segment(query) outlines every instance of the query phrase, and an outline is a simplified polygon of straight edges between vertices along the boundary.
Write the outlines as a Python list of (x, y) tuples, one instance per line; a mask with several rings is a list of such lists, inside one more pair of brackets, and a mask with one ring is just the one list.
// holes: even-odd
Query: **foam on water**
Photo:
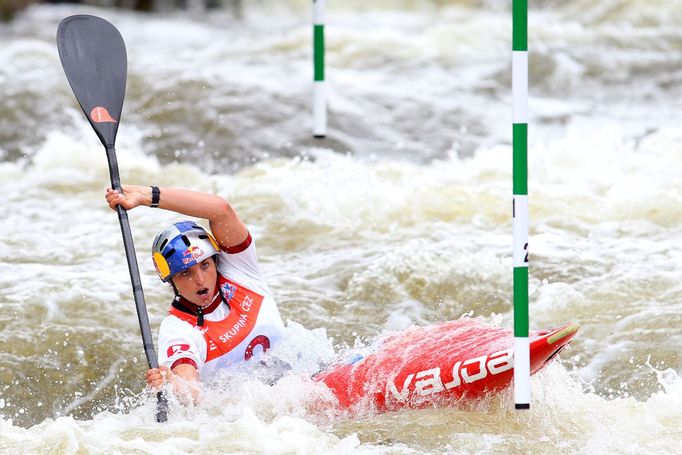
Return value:
[(104, 412), (87, 421), (77, 421), (70, 417), (48, 419), (28, 429), (16, 426), (4, 417), (0, 421), (3, 436), (0, 449), (8, 453), (128, 453), (135, 450), (144, 453), (233, 453), (237, 452), (294, 453), (477, 453), (503, 452), (545, 453), (549, 450), (563, 449), (576, 453), (675, 453), (677, 441), (670, 437), (670, 429), (678, 427), (682, 422), (679, 412), (681, 380), (672, 369), (655, 371), (664, 390), (644, 401), (628, 398), (607, 399), (586, 391), (582, 383), (557, 362), (533, 376), (533, 406), (529, 412), (513, 412), (511, 392), (460, 410), (452, 409), (408, 411), (361, 419), (330, 418), (324, 392), (299, 375), (287, 375), (270, 387), (245, 375), (222, 383), (223, 390), (208, 391), (205, 401), (197, 407), (187, 409), (173, 402), (167, 424), (154, 423), (154, 399), (150, 397), (124, 414)]
[[(232, 176), (208, 175), (188, 164), (163, 166), (138, 151), (134, 141), (121, 148), (122, 172), (127, 181), (172, 183), (177, 177), (196, 188), (219, 192), (233, 199), (244, 219), (252, 219), (266, 272), (286, 314), (312, 328), (325, 326), (338, 343), (352, 344), (355, 336), (371, 337), (386, 329), (456, 317), (471, 309), (480, 316), (503, 315), (502, 324), (510, 324), (508, 235), (509, 223), (504, 215), (510, 175), (502, 159), (510, 150), (500, 147), (481, 151), (470, 159), (453, 158), (426, 166), (383, 160), (371, 162), (316, 149), (302, 159), (263, 161)], [(153, 422), (153, 399), (140, 408), (124, 406), (130, 417), (95, 411), (112, 399), (136, 396), (144, 361), (121, 363), (141, 354), (115, 217), (101, 200), (107, 171), (103, 156), (92, 156), (99, 144), (79, 144), (61, 134), (53, 132), (30, 166), (4, 162), (4, 192), (13, 210), (2, 250), (4, 263), (18, 262), (1, 277), (10, 316), (3, 320), (3, 330), (13, 342), (15, 355), (36, 364), (52, 365), (53, 373), (29, 379), (40, 382), (52, 378), (70, 393), (53, 404), (55, 390), (40, 384), (42, 406), (31, 401), (20, 380), (1, 391), (6, 438), (3, 445), (25, 449), (55, 446), (65, 450), (94, 446), (104, 435), (115, 441), (108, 449), (153, 451), (175, 444), (176, 425), (160, 432)], [(533, 321), (539, 328), (576, 318), (584, 326), (569, 354), (587, 388), (572, 375), (533, 383), (538, 402), (576, 420), (577, 430), (561, 426), (556, 440), (535, 433), (540, 448), (556, 445), (582, 449), (619, 447), (631, 432), (604, 442), (596, 431), (586, 440), (586, 429), (614, 432), (637, 413), (645, 413), (647, 434), (661, 434), (677, 414), (672, 394), (679, 388), (674, 337), (681, 290), (673, 267), (676, 255), (654, 239), (675, 236), (677, 214), (623, 203), (617, 211), (606, 208), (620, 184), (659, 164), (666, 171), (648, 193), (657, 201), (679, 182), (674, 154), (665, 151), (680, 144), (674, 134), (666, 133), (648, 140), (667, 142), (669, 147), (648, 147), (657, 160), (643, 160), (632, 150), (618, 176), (600, 182), (601, 190), (564, 198), (573, 179), (598, 180), (599, 170), (579, 171), (581, 160), (564, 161), (565, 143), (551, 144), (534, 166), (551, 170), (559, 161), (565, 172), (551, 178), (540, 174), (531, 206), (537, 241), (537, 274), (532, 274)], [(258, 450), (265, 434), (286, 446), (291, 431), (304, 447), (364, 450), (360, 443), (374, 440), (370, 430), (358, 425), (360, 439), (344, 432), (348, 425), (309, 414), (309, 382), (290, 374), (271, 388), (247, 373), (230, 378), (223, 386), (233, 393), (214, 395), (206, 406), (178, 413), (176, 420), (194, 422), (180, 453), (196, 446), (210, 450), (218, 439), (247, 430), (247, 443), (242, 436), (222, 446), (227, 452), (243, 446)], [(157, 325), (167, 303), (168, 291), (157, 285), (144, 245), (174, 215), (143, 209), (131, 213), (153, 325)], [(447, 433), (441, 427), (434, 435), (429, 427), (418, 442), (396, 440), (395, 450), (440, 449), (471, 441), (471, 432)], [(499, 435), (533, 428), (541, 422), (518, 422), (507, 410), (508, 401), (482, 410), (501, 413), (504, 424), (490, 439), (483, 438), (483, 447), (521, 447)], [(57, 413), (93, 409), (95, 419), (56, 418), (26, 431), (9, 422), (54, 406)], [(621, 144), (613, 138), (595, 145), (604, 155), (601, 172), (612, 166)], [(44, 341), (18, 343), (20, 320), (28, 319)], [(204, 439), (203, 427), (222, 415), (228, 421), (213, 438)], [(658, 442), (652, 436), (634, 447), (665, 447), (675, 439)], [(644, 365), (652, 345), (658, 348), (653, 361), (665, 374)], [(558, 415), (539, 414), (545, 432)], [(25, 235), (23, 228), (26, 217), (41, 235)], [(304, 372), (312, 363), (286, 359)], [(21, 236), (29, 247), (10, 253)], [(566, 403), (553, 403), (553, 395), (568, 394)], [(55, 230), (54, 224), (74, 226), (75, 231)], [(386, 423), (380, 418), (363, 423), (368, 427)], [(665, 355), (665, 340), (672, 342), (670, 355)], [(594, 144), (586, 139), (578, 151)], [(593, 206), (604, 206), (598, 218)], [(636, 266), (646, 255), (647, 267)], [(648, 287), (631, 288), (638, 280)], [(457, 419), (475, 419), (469, 412)], [(328, 359), (331, 351), (317, 351)]]
[[(574, 453), (673, 453), (679, 448), (682, 297), (681, 263), (682, 182), (680, 116), (672, 101), (681, 93), (679, 10), (676, 0), (587, 2), (546, 0), (531, 15), (530, 183), (531, 327), (545, 328), (575, 319), (583, 328), (561, 360), (534, 377), (531, 413), (514, 413), (510, 391), (468, 409), (403, 412), (356, 420), (335, 412), (327, 394), (306, 378), (335, 355), (351, 358), (387, 332), (469, 314), (511, 327), (511, 161), (509, 99), (509, 15), (497, 2), (390, 2), (368, 10), (365, 2), (334, 3), (329, 19), (330, 138), (325, 143), (309, 139), (309, 3), (275, 2), (247, 8), (243, 22), (226, 15), (140, 17), (133, 13), (105, 11), (125, 35), (130, 57), (129, 91), (117, 145), (123, 183), (181, 186), (227, 196), (255, 235), (264, 271), (290, 327), (292, 341), (271, 354), (284, 369), (260, 369), (251, 365), (220, 378), (197, 408), (174, 406), (168, 426), (154, 423), (155, 399), (142, 392), (144, 361), (116, 215), (103, 203), (108, 174), (104, 153), (69, 94), (53, 44), (57, 21), (77, 7), (34, 7), (13, 24), (0, 26), (1, 120), (0, 338), (0, 453), (250, 453), (545, 453), (559, 449)], [(177, 218), (174, 214), (142, 208), (129, 213), (154, 334), (167, 308), (171, 290), (159, 284), (149, 257), (149, 244), (158, 228)], [(259, 15), (263, 12), (282, 11), (279, 24)]]

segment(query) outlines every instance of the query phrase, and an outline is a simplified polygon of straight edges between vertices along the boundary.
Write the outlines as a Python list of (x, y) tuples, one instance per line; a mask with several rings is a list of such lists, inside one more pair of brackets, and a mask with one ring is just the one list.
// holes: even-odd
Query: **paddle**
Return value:
[[(124, 41), (116, 28), (104, 19), (88, 15), (75, 15), (62, 20), (57, 30), (57, 44), (62, 66), (75, 96), (89, 121), (105, 148), (109, 169), (112, 188), (121, 191), (121, 186), (115, 148), (115, 141), (125, 93), (127, 70), (127, 57)], [(150, 368), (158, 368), (156, 354), (154, 349), (132, 236), (126, 210), (119, 205), (117, 211), (132, 284), (133, 293), (146, 357)], [(156, 418), (158, 422), (165, 422), (167, 417), (167, 402), (163, 392), (159, 392)]]

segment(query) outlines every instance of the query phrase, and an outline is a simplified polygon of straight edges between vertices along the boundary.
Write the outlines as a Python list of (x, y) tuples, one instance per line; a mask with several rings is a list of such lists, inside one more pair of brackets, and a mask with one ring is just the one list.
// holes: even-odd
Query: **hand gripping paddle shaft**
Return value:
[[(116, 28), (104, 19), (88, 15), (76, 15), (63, 19), (58, 27), (57, 38), (58, 50), (63, 68), (75, 96), (89, 121), (105, 148), (107, 157), (112, 188), (121, 191), (121, 186), (115, 148), (115, 143), (125, 92), (127, 72), (127, 57), (124, 41)], [(149, 323), (131, 231), (126, 210), (119, 205), (117, 209), (132, 285), (145, 354), (150, 368), (158, 368)], [(167, 402), (162, 392), (158, 392), (157, 421), (165, 423), (167, 416)]]

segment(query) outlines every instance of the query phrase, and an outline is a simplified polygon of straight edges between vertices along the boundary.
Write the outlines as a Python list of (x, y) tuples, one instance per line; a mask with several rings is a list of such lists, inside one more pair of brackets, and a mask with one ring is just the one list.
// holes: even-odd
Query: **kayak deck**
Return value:
[[(375, 352), (351, 363), (337, 364), (317, 375), (314, 380), (322, 381), (333, 391), (342, 409), (371, 409), (381, 412), (405, 408), (419, 408), (435, 406), (453, 406), (463, 399), (479, 399), (504, 389), (511, 384), (513, 376), (513, 335), (510, 329), (490, 326), (477, 319), (466, 318), (430, 326), (410, 328), (383, 341)], [(530, 362), (531, 374), (536, 372), (553, 359), (570, 341), (578, 331), (579, 324), (569, 323), (555, 329), (530, 332)]]

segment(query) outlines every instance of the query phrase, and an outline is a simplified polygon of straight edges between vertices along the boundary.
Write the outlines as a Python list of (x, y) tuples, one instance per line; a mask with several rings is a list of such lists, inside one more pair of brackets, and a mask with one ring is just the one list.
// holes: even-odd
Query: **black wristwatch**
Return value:
[(158, 187), (156, 186), (151, 186), (152, 192), (152, 198), (150, 206), (152, 208), (157, 208), (159, 204), (160, 200), (160, 191)]

